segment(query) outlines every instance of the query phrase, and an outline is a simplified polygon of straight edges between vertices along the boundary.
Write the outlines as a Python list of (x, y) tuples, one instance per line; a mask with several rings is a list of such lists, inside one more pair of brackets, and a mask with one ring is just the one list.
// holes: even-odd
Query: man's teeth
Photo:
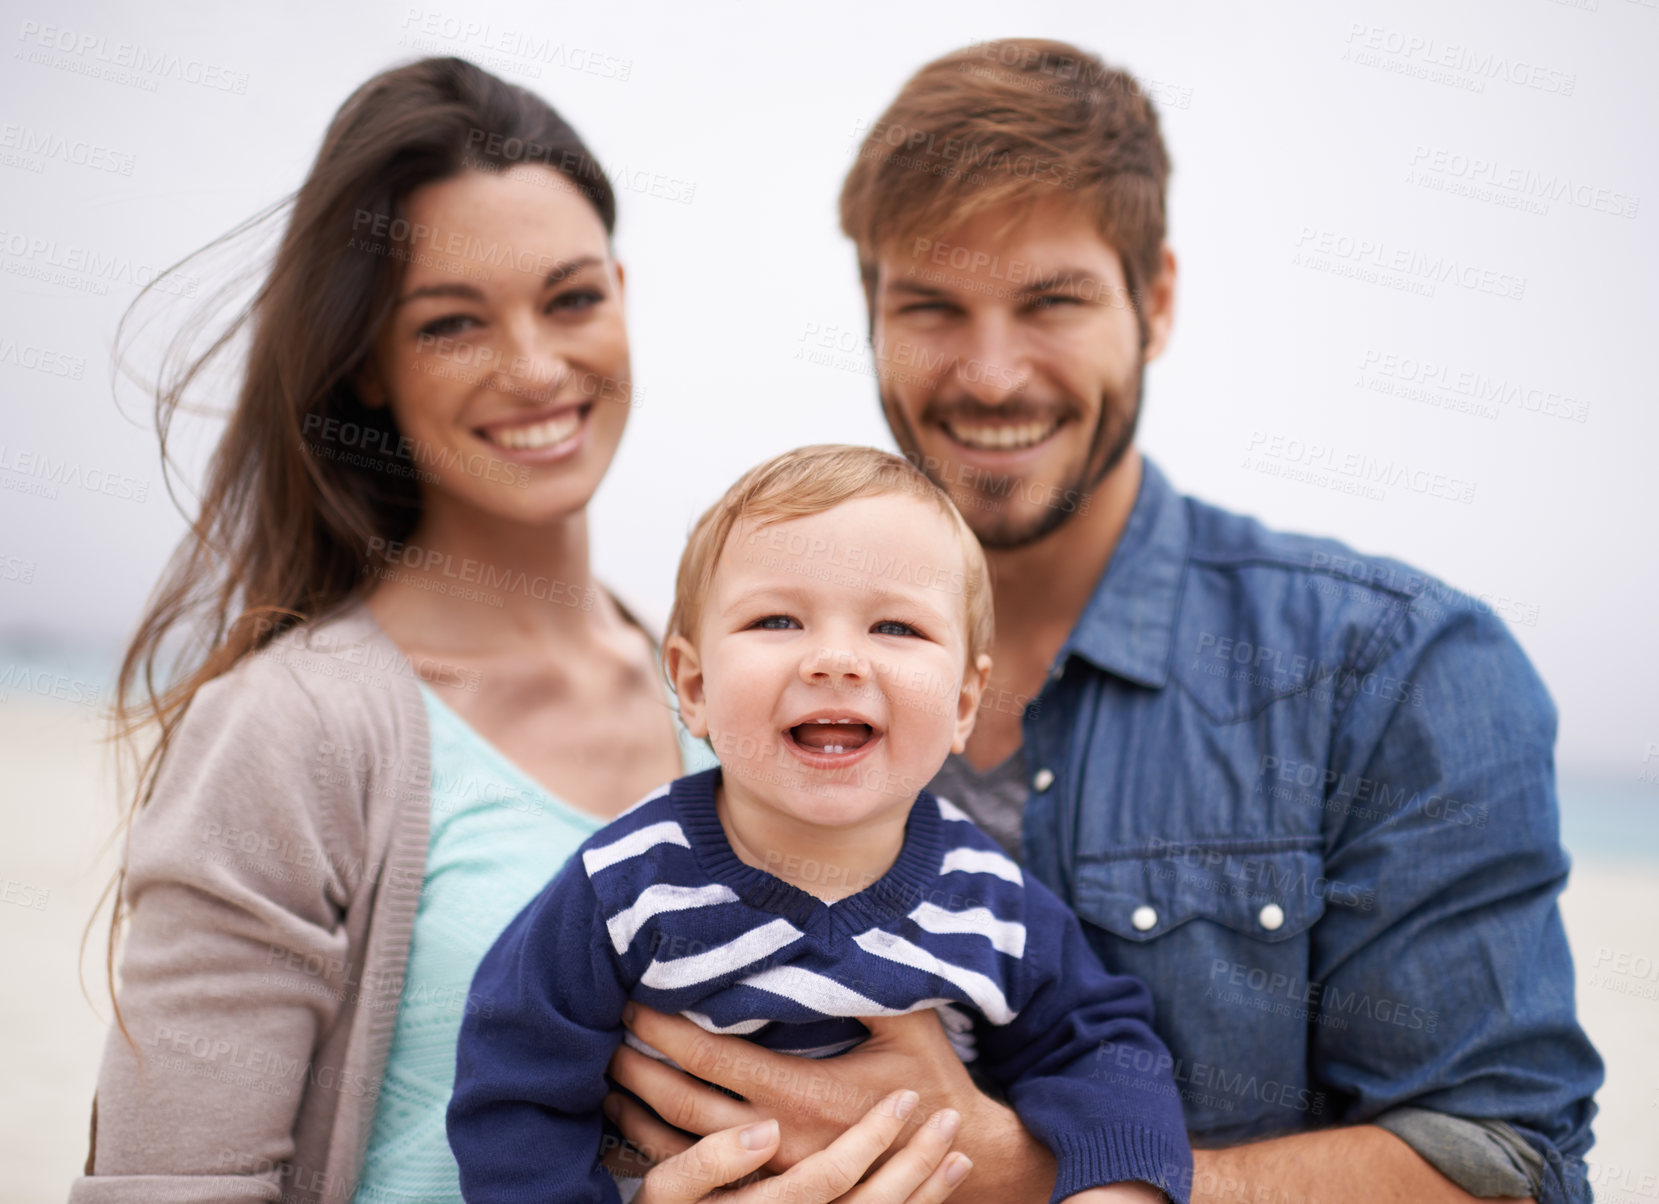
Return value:
[(512, 449), (529, 450), (552, 446), (565, 440), (575, 433), (581, 423), (581, 411), (573, 410), (542, 422), (521, 426), (498, 429), (486, 432), (486, 437), (498, 444)]
[(1057, 420), (1017, 424), (1001, 424), (991, 425), (950, 423), (947, 428), (954, 439), (970, 447), (992, 450), (1016, 449), (1034, 445), (1046, 439), (1058, 426)]

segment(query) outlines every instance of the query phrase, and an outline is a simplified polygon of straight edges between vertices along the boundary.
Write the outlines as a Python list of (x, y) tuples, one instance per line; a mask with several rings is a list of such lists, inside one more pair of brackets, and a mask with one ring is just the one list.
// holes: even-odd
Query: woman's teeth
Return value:
[(582, 413), (578, 408), (538, 423), (486, 431), (484, 436), (491, 441), (508, 448), (520, 450), (533, 450), (555, 445), (567, 439), (576, 432), (582, 422)]
[(983, 425), (950, 423), (946, 426), (953, 439), (969, 447), (987, 450), (1007, 450), (1032, 446), (1048, 438), (1059, 425), (1058, 420), (1036, 423)]

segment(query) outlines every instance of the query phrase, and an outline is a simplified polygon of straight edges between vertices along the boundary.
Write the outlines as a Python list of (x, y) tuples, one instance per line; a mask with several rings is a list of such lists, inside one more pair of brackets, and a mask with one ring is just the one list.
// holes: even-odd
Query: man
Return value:
[[(884, 411), (900, 448), (950, 492), (989, 552), (998, 620), (993, 679), (966, 757), (952, 757), (934, 783), (1075, 908), (1106, 964), (1149, 983), (1198, 1155), (1193, 1200), (1589, 1200), (1583, 1161), (1602, 1064), (1575, 1019), (1570, 958), (1556, 903), (1568, 866), (1559, 840), (1553, 776), (1554, 707), (1524, 655), (1491, 611), (1394, 561), (1364, 560), (1332, 541), (1284, 535), (1180, 495), (1133, 446), (1145, 368), (1170, 336), (1177, 265), (1163, 238), (1167, 160), (1153, 107), (1131, 77), (1064, 43), (1016, 39), (970, 47), (923, 67), (870, 131), (842, 192), (842, 227), (858, 246)], [(1046, 1200), (1054, 1165), (1004, 1108), (966, 1098), (921, 1027), (877, 1026), (871, 1047), (804, 1075), (749, 1057), (739, 1074), (726, 1041), (654, 1014), (635, 1019), (636, 1034), (749, 1101), (722, 1105), (687, 1079), (648, 1081), (630, 1056), (618, 1061), (618, 1079), (684, 1127), (701, 1133), (761, 1111), (804, 1133), (784, 1162), (821, 1145), (852, 1113), (834, 1102), (836, 1087), (926, 1084), (924, 1099), (964, 1110), (959, 1147), (977, 1164), (955, 1200)], [(1127, 1050), (1100, 1049), (1101, 1076), (1145, 1075)], [(669, 1146), (676, 1140), (626, 1109), (625, 1131)]]

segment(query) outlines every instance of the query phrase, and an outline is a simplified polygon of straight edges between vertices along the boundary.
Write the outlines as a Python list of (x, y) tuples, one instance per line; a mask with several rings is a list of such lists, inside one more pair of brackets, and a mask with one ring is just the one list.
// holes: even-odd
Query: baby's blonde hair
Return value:
[(694, 524), (678, 568), (674, 603), (666, 631), (695, 643), (704, 605), (728, 536), (740, 520), (756, 520), (761, 525), (818, 514), (856, 498), (903, 494), (927, 499), (954, 524), (963, 551), (965, 570), (962, 584), (966, 621), (967, 665), (972, 667), (981, 653), (989, 653), (994, 638), (994, 612), (987, 565), (980, 543), (947, 494), (906, 459), (871, 447), (822, 443), (786, 452), (748, 471)]

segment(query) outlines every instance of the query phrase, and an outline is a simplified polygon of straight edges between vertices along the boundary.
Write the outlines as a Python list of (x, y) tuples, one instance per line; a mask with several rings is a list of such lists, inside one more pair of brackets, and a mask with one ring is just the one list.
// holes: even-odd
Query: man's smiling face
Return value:
[[(1136, 424), (1144, 363), (1162, 347), (1169, 298), (1153, 287), (1145, 347), (1118, 253), (1082, 208), (1051, 199), (1035, 204), (988, 209), (931, 239), (896, 240), (878, 251), (871, 328), (884, 413), (902, 451), (947, 491), (988, 550), (1020, 547), (1040, 539), (1086, 505), (1086, 496), (1129, 449)], [(1173, 261), (1157, 283), (1167, 292)]]

